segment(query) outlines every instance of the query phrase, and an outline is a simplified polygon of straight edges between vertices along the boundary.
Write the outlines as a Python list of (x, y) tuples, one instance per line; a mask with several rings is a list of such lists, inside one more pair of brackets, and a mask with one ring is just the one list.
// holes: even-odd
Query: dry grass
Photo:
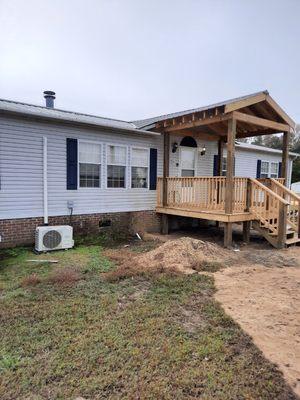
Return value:
[[(127, 263), (110, 276), (117, 281), (120, 277), (133, 276), (115, 284), (99, 279), (100, 273), (112, 271), (115, 267), (104, 255), (98, 246), (82, 247), (56, 254), (61, 266), (31, 264), (26, 261), (31, 254), (28, 250), (21, 250), (0, 266), (0, 281), (4, 284), (0, 304), (1, 326), (0, 367), (0, 400), (31, 399), (73, 399), (77, 398), (94, 399), (192, 400), (196, 399), (219, 400), (239, 399), (286, 400), (296, 399), (277, 368), (264, 359), (261, 353), (235, 323), (230, 319), (213, 299), (213, 278), (196, 273), (192, 275), (174, 274), (163, 250), (142, 259), (144, 267), (136, 271), (133, 255), (126, 253)], [(19, 282), (34, 272), (43, 280), (34, 290), (20, 288)], [(57, 283), (65, 283), (67, 275), (67, 283), (84, 277), (79, 284), (67, 288), (58, 284), (43, 284), (50, 282), (49, 277)], [(154, 261), (155, 267), (149, 269), (150, 261)]]
[(69, 286), (74, 284), (80, 280), (81, 279), (81, 275), (79, 271), (71, 267), (67, 267), (63, 268), (58, 268), (54, 270), (53, 271), (46, 280), (50, 283), (61, 285)]
[(194, 261), (190, 267), (196, 271), (200, 272), (204, 271), (209, 272), (216, 272), (225, 267), (223, 265), (221, 262), (216, 261), (204, 260), (200, 260), (200, 261), (196, 258), (192, 261)]
[(102, 279), (107, 282), (113, 283), (118, 282), (125, 279), (130, 278), (141, 276), (142, 277), (149, 277), (159, 276), (160, 274), (164, 274), (170, 277), (173, 276), (178, 276), (182, 274), (175, 268), (164, 268), (162, 264), (154, 267), (142, 269), (138, 268), (127, 263), (124, 263), (117, 268), (118, 269), (101, 274)]
[(41, 283), (42, 281), (40, 277), (35, 273), (32, 273), (32, 274), (22, 279), (20, 286), (22, 287), (26, 287), (35, 286)]
[(126, 248), (122, 248), (124, 249), (108, 249), (103, 252), (103, 255), (109, 259), (115, 264), (117, 265), (121, 265), (134, 257), (133, 252)]

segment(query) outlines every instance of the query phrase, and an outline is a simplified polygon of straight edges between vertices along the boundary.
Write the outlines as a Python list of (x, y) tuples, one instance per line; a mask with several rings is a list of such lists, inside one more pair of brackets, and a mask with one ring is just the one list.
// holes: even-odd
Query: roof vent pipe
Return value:
[(43, 94), (44, 92), (44, 97), (46, 100), (46, 107), (49, 108), (54, 108), (54, 102), (55, 96), (55, 92), (51, 91), (44, 91)]

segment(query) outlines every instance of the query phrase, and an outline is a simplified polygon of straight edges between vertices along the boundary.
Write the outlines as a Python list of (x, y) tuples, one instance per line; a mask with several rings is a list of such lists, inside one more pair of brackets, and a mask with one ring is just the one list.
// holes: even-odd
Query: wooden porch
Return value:
[[(287, 182), (290, 133), (295, 129), (295, 124), (291, 119), (270, 96), (268, 92), (264, 91), (255, 94), (197, 109), (165, 116), (155, 123), (154, 130), (162, 132), (164, 136), (164, 160), (163, 177), (158, 179), (158, 187), (157, 212), (163, 214), (163, 232), (168, 230), (168, 215), (174, 215), (220, 221), (224, 223), (224, 245), (229, 248), (232, 243), (232, 222), (243, 222), (245, 241), (249, 240), (250, 230), (250, 222), (258, 230), (276, 247), (282, 247), (288, 244), (298, 242), (299, 197), (286, 188), (283, 183)], [(269, 134), (282, 133), (283, 137), (281, 180), (272, 179), (261, 181), (252, 178), (234, 177), (235, 139)], [(170, 165), (169, 161), (171, 138), (174, 134), (181, 136), (190, 136), (218, 142), (217, 168), (219, 176), (211, 177), (170, 177), (169, 170)], [(225, 142), (227, 146), (227, 163), (226, 176), (222, 177), (222, 167), (223, 151)]]
[(157, 204), (156, 211), (164, 215), (164, 222), (166, 230), (167, 220), (166, 216), (173, 215), (224, 222), (224, 224), (242, 222), (245, 241), (249, 241), (250, 221), (254, 222), (253, 227), (257, 230), (275, 247), (280, 248), (287, 244), (299, 242), (299, 233), (300, 197), (284, 186), (284, 178), (274, 179), (270, 178), (260, 179), (234, 177), (232, 189), (233, 198), (231, 214), (226, 212), (226, 177), (170, 177), (165, 180), (167, 188), (167, 199), (166, 204), (163, 203), (164, 179), (158, 177), (157, 198)]

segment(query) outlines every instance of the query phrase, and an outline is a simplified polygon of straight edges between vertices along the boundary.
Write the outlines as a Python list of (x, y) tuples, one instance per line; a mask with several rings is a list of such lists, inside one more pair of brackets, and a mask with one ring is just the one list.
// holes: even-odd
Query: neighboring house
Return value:
[(291, 184), (291, 190), (298, 194), (299, 196), (300, 192), (300, 182), (298, 181), (299, 182), (295, 182)]
[[(151, 120), (131, 122), (121, 121), (52, 108), (53, 95), (48, 93), (46, 96), (49, 108), (0, 99), (0, 223), (1, 247), (33, 243), (35, 227), (45, 224), (72, 224), (77, 232), (98, 232), (102, 225), (110, 224), (120, 231), (160, 230), (160, 217), (155, 213), (156, 203), (156, 178), (163, 175), (163, 138), (160, 132), (152, 130)], [(216, 141), (208, 140), (206, 135), (195, 138), (188, 134), (172, 136), (169, 149), (169, 176), (217, 176), (216, 161), (218, 146)], [(281, 172), (281, 151), (253, 145), (237, 141), (235, 157), (235, 175), (242, 177), (279, 177)], [(298, 155), (290, 152), (288, 166), (288, 182), (291, 178), (292, 161)], [(222, 174), (226, 174), (226, 149), (222, 162)]]

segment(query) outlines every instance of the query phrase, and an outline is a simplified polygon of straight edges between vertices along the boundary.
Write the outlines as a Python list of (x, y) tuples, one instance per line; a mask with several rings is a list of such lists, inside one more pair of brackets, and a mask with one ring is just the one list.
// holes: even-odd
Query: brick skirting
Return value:
[[(97, 234), (106, 231), (111, 231), (122, 234), (133, 234), (137, 232), (141, 233), (146, 232), (156, 232), (160, 230), (160, 216), (153, 211), (138, 211), (134, 212), (105, 213), (73, 215), (71, 221), (69, 216), (61, 216), (49, 217), (49, 225), (72, 225), (74, 230), (74, 236), (79, 235)], [(30, 245), (34, 244), (36, 227), (43, 226), (43, 217), (37, 218), (28, 218), (0, 220), (0, 233), (1, 237), (0, 248), (5, 248), (23, 245)], [(108, 227), (101, 227), (102, 222), (112, 224)]]

